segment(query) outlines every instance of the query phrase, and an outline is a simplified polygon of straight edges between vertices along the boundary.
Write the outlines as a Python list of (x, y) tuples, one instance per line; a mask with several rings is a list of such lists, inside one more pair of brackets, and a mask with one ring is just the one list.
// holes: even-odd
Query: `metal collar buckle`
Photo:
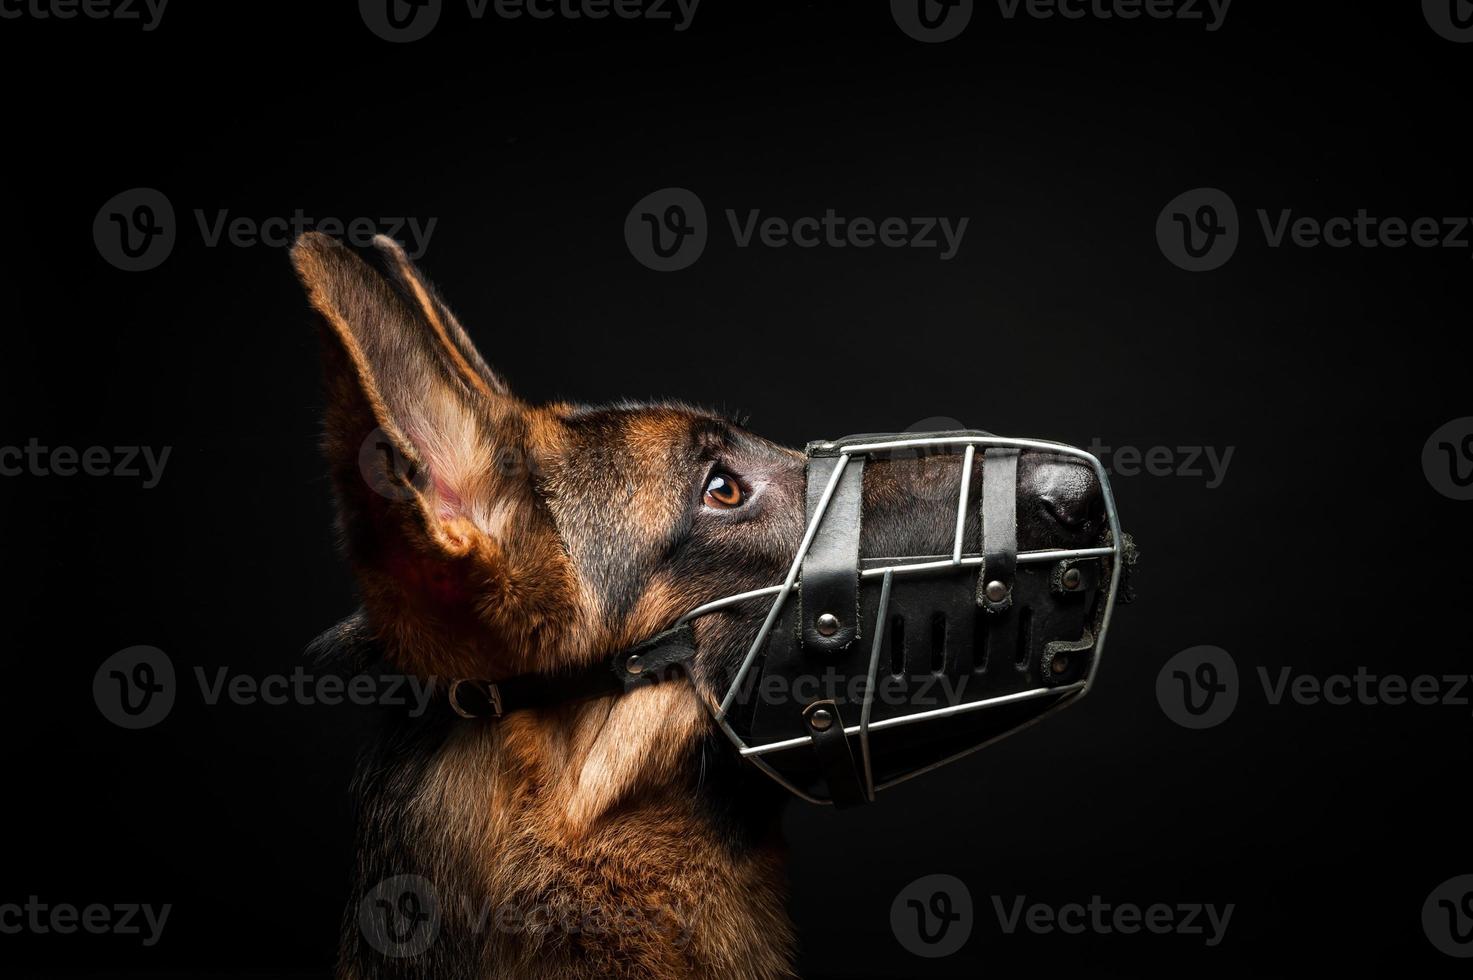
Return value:
[(459, 679), (452, 682), (448, 695), (449, 705), (456, 714), (465, 719), (488, 717), (499, 720), (503, 715), (503, 706), (499, 689), (496, 684), (477, 679)]

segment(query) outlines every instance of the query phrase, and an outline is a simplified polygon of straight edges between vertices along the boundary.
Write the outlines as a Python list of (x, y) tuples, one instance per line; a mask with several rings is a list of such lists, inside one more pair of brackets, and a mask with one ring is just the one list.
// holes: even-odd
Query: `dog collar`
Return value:
[(547, 707), (605, 696), (626, 694), (637, 688), (650, 685), (687, 665), (696, 656), (694, 632), (689, 623), (683, 623), (581, 670), (540, 674), (525, 674), (494, 682), (482, 679), (464, 678), (452, 681), (448, 690), (448, 706), (459, 717), (467, 719), (498, 719), (518, 710)]

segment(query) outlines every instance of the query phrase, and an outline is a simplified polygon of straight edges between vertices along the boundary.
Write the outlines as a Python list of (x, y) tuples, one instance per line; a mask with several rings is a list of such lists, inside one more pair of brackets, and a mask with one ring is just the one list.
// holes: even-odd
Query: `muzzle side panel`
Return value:
[[(804, 646), (799, 640), (796, 603), (784, 614), (771, 635), (763, 661), (733, 711), (733, 722), (751, 746), (797, 741), (791, 748), (762, 754), (767, 761), (795, 783), (813, 786), (815, 773), (804, 710), (815, 701), (832, 700), (837, 723), (849, 730), (860, 724), (867, 690), (870, 694), (869, 738), (876, 783), (888, 782), (1000, 737), (1048, 711), (1060, 697), (1076, 692), (1090, 665), (1103, 559), (1072, 562), (1022, 565), (1017, 569), (1011, 606), (999, 612), (987, 612), (975, 602), (979, 575), (954, 572), (892, 580), (888, 606), (880, 623), (881, 577), (874, 575), (861, 579), (860, 608), (866, 637), (880, 636), (876, 675), (870, 688), (869, 667), (874, 648), (870, 642), (855, 642), (834, 653)], [(893, 559), (863, 561), (864, 569), (878, 571), (902, 562)], [(852, 750), (859, 759), (859, 734), (851, 731)]]

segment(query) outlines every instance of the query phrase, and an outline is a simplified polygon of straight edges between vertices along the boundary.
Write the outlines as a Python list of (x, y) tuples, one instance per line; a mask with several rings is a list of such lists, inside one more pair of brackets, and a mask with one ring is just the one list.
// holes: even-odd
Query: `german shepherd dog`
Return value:
[[(782, 581), (805, 530), (805, 456), (754, 435), (728, 418), (682, 404), (528, 405), (485, 362), (435, 289), (392, 241), (380, 237), (371, 263), (329, 237), (311, 232), (295, 243), (292, 262), (325, 329), (326, 451), (335, 486), (341, 542), (358, 579), (362, 608), (316, 644), (317, 655), (421, 678), (497, 678), (578, 669), (658, 633), (703, 602)], [(342, 934), (338, 975), (343, 978), (767, 978), (792, 976), (793, 931), (784, 908), (784, 861), (776, 825), (785, 793), (741, 760), (712, 722), (707, 708), (729, 685), (770, 604), (754, 600), (695, 620), (698, 653), (685, 677), (632, 691), (466, 722), (450, 711), (386, 714), (385, 732), (364, 758), (354, 787), (359, 810), (355, 883)], [(862, 554), (944, 554), (951, 548), (960, 475), (954, 457), (870, 462), (863, 485)], [(1018, 547), (1087, 546), (1101, 534), (1102, 506), (1092, 471), (1076, 462), (1026, 452), (1018, 472)], [(433, 888), (434, 940), (413, 956), (384, 948), (363, 925), (380, 882), (406, 875)]]

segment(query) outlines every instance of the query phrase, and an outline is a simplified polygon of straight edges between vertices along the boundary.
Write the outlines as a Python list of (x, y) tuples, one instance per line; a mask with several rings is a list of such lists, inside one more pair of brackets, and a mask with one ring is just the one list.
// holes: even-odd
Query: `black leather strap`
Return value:
[[(837, 705), (833, 700), (823, 700), (811, 703), (804, 711), (805, 722), (818, 762), (818, 768), (827, 783), (830, 798), (835, 806), (841, 808), (856, 806), (867, 802), (864, 787), (844, 730), (845, 726)], [(829, 722), (821, 728), (813, 723), (816, 712), (827, 712)]]
[[(984, 456), (981, 513), (981, 548), (983, 559), (977, 587), (977, 604), (989, 613), (999, 613), (1011, 607), (1017, 555), (1017, 513), (1016, 500), (1019, 451), (1015, 448), (987, 448)], [(1006, 591), (999, 597), (988, 594), (995, 588), (994, 583), (999, 583)]]
[(613, 657), (609, 665), (623, 692), (658, 681), (691, 661), (696, 655), (695, 637), (691, 625), (685, 624), (663, 632)]
[(633, 689), (656, 681), (690, 661), (696, 655), (693, 629), (687, 624), (663, 632), (610, 658), (575, 672), (523, 675), (495, 682), (478, 679), (458, 679), (452, 682), (447, 693), (448, 704), (455, 713), (466, 718), (498, 718), (517, 710), (550, 706), (598, 697), (624, 694)]
[[(859, 547), (861, 524), (864, 458), (850, 457), (825, 511), (823, 519), (802, 564), (799, 594), (799, 621), (802, 646), (807, 650), (830, 654), (844, 649), (861, 636), (859, 609)], [(810, 522), (838, 462), (836, 457), (809, 459), (807, 477), (807, 517)], [(829, 635), (825, 635), (819, 618), (826, 615), (834, 616), (838, 622)]]

